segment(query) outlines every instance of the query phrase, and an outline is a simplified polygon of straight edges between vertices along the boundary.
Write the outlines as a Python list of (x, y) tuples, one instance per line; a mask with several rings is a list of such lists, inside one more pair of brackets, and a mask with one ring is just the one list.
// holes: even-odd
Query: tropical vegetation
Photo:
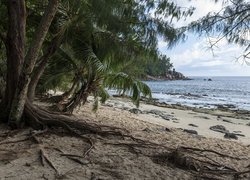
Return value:
[[(25, 123), (37, 127), (43, 127), (49, 124), (66, 126), (58, 122), (66, 118), (33, 105), (35, 97), (44, 93), (51, 89), (58, 89), (65, 92), (53, 100), (60, 105), (60, 111), (72, 113), (77, 106), (84, 104), (91, 93), (95, 98), (95, 108), (98, 102), (98, 96), (103, 103), (108, 97), (107, 89), (115, 89), (120, 93), (128, 93), (137, 106), (141, 95), (151, 97), (149, 86), (135, 78), (145, 75), (145, 72), (153, 74), (153, 69), (157, 69), (157, 73), (163, 74), (167, 67), (171, 67), (169, 60), (166, 56), (161, 55), (157, 48), (158, 37), (163, 38), (170, 46), (183, 38), (182, 29), (174, 29), (171, 23), (173, 19), (177, 20), (192, 14), (193, 9), (188, 9), (184, 11), (173, 2), (165, 0), (161, 1), (111, 0), (54, 0), (44, 1), (22, 0), (2, 0), (0, 4), (0, 35), (1, 91), (1, 121), (7, 122), (13, 128), (20, 127)], [(138, 68), (139, 72), (133, 71), (133, 66)], [(161, 64), (169, 64), (162, 68)], [(142, 68), (147, 70), (140, 70), (140, 63)], [(155, 67), (151, 66), (155, 61)]]

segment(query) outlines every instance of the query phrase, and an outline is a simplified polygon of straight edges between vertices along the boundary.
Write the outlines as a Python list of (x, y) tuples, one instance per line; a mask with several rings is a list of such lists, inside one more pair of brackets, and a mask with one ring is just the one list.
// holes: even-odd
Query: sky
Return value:
[[(188, 39), (184, 43), (180, 43), (174, 47), (169, 50), (166, 42), (160, 40), (158, 45), (159, 49), (162, 53), (167, 55), (171, 60), (176, 70), (182, 73), (187, 76), (250, 76), (250, 66), (247, 66), (246, 64), (236, 60), (244, 51), (244, 47), (240, 47), (239, 45), (232, 44), (228, 44), (226, 40), (224, 39), (217, 44), (217, 48), (213, 49), (213, 51), (209, 48), (209, 44), (208, 40), (205, 36), (199, 37), (194, 34), (189, 34)], [(177, 26), (181, 26), (198, 19), (203, 16), (212, 11), (218, 12), (222, 7), (222, 3), (215, 3), (211, 0), (194, 0), (190, 1), (186, 0), (175, 0), (180, 6), (184, 7), (188, 7), (192, 6), (196, 8), (196, 9), (192, 17), (189, 18), (185, 21), (181, 21), (176, 24)]]

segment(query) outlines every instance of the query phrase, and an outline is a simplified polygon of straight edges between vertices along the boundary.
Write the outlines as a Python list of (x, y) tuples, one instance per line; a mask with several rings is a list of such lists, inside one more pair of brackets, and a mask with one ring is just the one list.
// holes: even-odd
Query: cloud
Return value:
[[(167, 43), (161, 40), (159, 42), (159, 50), (164, 54), (170, 57), (176, 70), (181, 72), (189, 76), (197, 75), (198, 76), (234, 76), (238, 75), (245, 76), (250, 76), (250, 67), (236, 60), (236, 58), (244, 53), (244, 48), (234, 44), (228, 44), (226, 39), (221, 39), (211, 51), (211, 43), (213, 43), (218, 39), (214, 38), (208, 39), (204, 37), (197, 38), (195, 35), (190, 34), (189, 39), (184, 43), (178, 45), (174, 48), (170, 50), (167, 47)], [(182, 20), (177, 22), (176, 26), (180, 26), (185, 25), (202, 17), (210, 12), (217, 12), (222, 9), (222, 3), (215, 3), (211, 0), (194, 0), (190, 1), (186, 0), (174, 0), (178, 5), (182, 7), (188, 7), (192, 6), (196, 8), (196, 9), (192, 17), (186, 19), (186, 21)]]
[(218, 48), (213, 50), (213, 52), (207, 48), (208, 46), (206, 38), (204, 38), (193, 44), (189, 43), (188, 48), (183, 50), (178, 49), (178, 48), (172, 51), (165, 51), (171, 59), (176, 69), (181, 71), (189, 75), (211, 75), (209, 76), (215, 75), (219, 76), (220, 75), (250, 75), (250, 66), (245, 66), (247, 65), (242, 66), (239, 62), (236, 61), (236, 57), (243, 53), (244, 50), (245, 49), (237, 45), (229, 44), (224, 40), (218, 43)]
[(220, 1), (216, 3), (214, 1), (210, 0), (191, 0), (193, 1), (187, 0), (174, 0), (175, 3), (184, 8), (195, 7), (195, 10), (192, 16), (191, 17), (187, 17), (186, 20), (181, 20), (177, 22), (175, 22), (175, 24), (177, 27), (182, 26), (184, 26), (193, 21), (197, 20), (202, 17), (209, 13), (210, 12), (217, 12), (221, 10), (223, 6), (222, 7), (222, 2)]

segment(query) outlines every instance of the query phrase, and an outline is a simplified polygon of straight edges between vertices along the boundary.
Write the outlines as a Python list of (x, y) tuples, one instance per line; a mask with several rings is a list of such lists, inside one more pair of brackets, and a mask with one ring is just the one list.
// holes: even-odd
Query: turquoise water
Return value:
[[(173, 104), (179, 103), (185, 105), (197, 107), (213, 108), (219, 105), (224, 105), (229, 106), (233, 109), (239, 109), (250, 110), (250, 77), (190, 77), (194, 80), (186, 81), (179, 80), (177, 81), (145, 81), (151, 87), (153, 97), (159, 99), (159, 101), (168, 103)], [(208, 78), (212, 78), (212, 81), (207, 81)]]

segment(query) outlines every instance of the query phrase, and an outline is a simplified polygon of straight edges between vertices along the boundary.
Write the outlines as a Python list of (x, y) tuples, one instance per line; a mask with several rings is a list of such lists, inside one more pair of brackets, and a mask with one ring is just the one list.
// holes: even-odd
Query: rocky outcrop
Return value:
[(165, 77), (170, 80), (184, 80), (188, 78), (186, 77), (182, 74), (182, 73), (174, 71), (176, 70), (174, 69), (170, 71), (167, 72), (169, 73), (166, 73)]
[(146, 80), (192, 80), (189, 78), (184, 76), (182, 73), (175, 71), (175, 69), (169, 71), (164, 75), (166, 76), (156, 76), (158, 77), (148, 75), (146, 76)]

